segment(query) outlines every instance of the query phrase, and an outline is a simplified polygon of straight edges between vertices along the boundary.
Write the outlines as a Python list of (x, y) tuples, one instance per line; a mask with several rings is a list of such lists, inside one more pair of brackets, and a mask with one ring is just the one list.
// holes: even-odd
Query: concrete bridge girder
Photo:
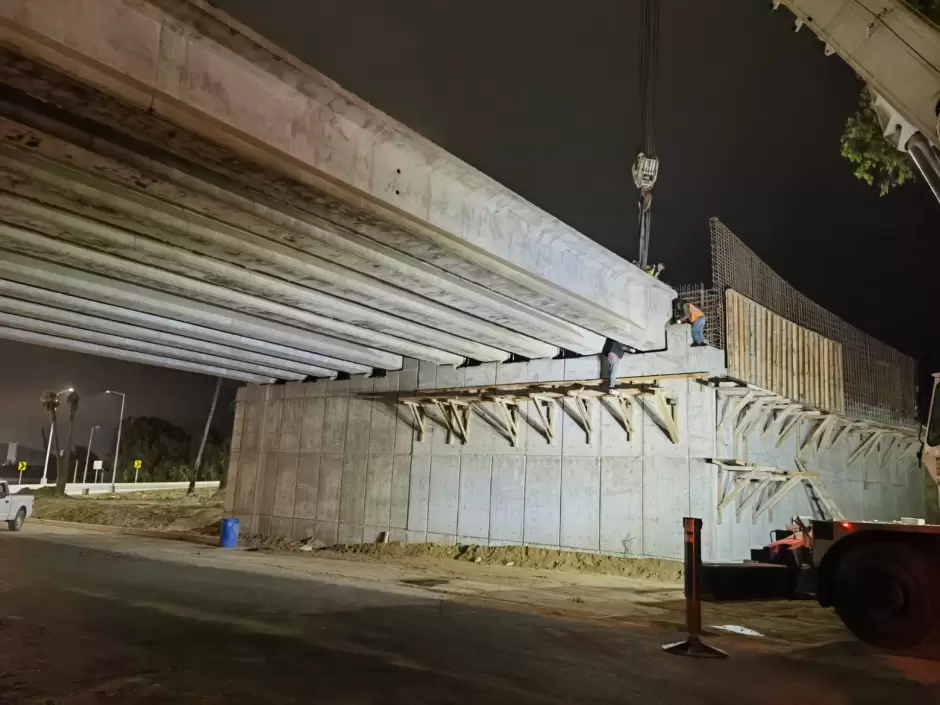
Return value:
[[(179, 127), (291, 180), (257, 186), (270, 195), (305, 193), (304, 209), (398, 251), (515, 300), (640, 349), (660, 348), (673, 291), (394, 121), (232, 21), (206, 3), (177, 0), (60, 0), (44, 12), (24, 0), (10, 0), (1, 11), (0, 42), (151, 112), (154, 122), (146, 126), (138, 114), (127, 120), (110, 116), (111, 125), (133, 130), (136, 136), (162, 146)], [(60, 92), (54, 98), (67, 109), (89, 117), (95, 109)], [(230, 175), (217, 149), (200, 149), (198, 162), (207, 159), (213, 170)]]
[[(317, 291), (184, 249), (134, 234), (70, 212), (8, 194), (0, 193), (0, 209), (6, 222), (21, 225), (19, 234), (0, 229), (0, 239), (7, 248), (28, 247), (48, 250), (45, 256), (67, 265), (107, 272), (113, 277), (143, 283), (164, 290), (188, 290), (194, 298), (214, 297), (218, 303), (228, 300), (230, 305), (241, 298), (243, 304), (278, 311), (278, 315), (294, 319), (316, 330), (440, 364), (460, 364), (465, 356), (486, 361), (502, 361), (509, 357), (508, 353), (323, 294)], [(51, 236), (58, 244), (54, 245), (41, 235), (28, 236), (26, 228)]]
[(96, 313), (111, 309), (100, 309), (101, 301), (123, 309), (123, 316), (134, 318), (139, 313), (188, 323), (204, 335), (213, 335), (212, 330), (242, 337), (247, 343), (253, 338), (270, 342), (284, 350), (295, 350), (295, 358), (331, 369), (356, 374), (367, 372), (370, 367), (391, 370), (402, 369), (402, 356), (366, 346), (361, 346), (274, 321), (162, 292), (151, 290), (49, 262), (5, 251), (0, 259), (0, 290), (8, 282), (32, 288), (31, 300), (48, 300), (46, 292), (53, 292), (55, 305), (90, 313)]
[[(198, 279), (154, 266), (158, 262), (162, 265), (173, 266), (173, 259), (159, 260), (144, 249), (142, 242), (130, 242), (126, 253), (135, 258), (127, 259), (32, 230), (0, 223), (0, 249), (58, 263), (67, 267), (88, 270), (116, 279), (159, 291), (182, 293), (188, 298), (217, 306), (232, 308), (250, 315), (284, 321), (312, 330), (366, 346), (371, 345), (400, 354), (441, 364), (461, 364), (464, 358), (447, 352), (308, 311), (309, 304), (300, 298), (292, 299), (293, 291), (286, 285), (273, 282), (273, 293), (281, 300), (275, 300), (256, 280), (258, 275), (236, 273), (240, 291), (229, 287), (231, 280), (218, 278), (218, 269), (208, 262), (198, 261), (178, 270), (202, 277)], [(105, 236), (94, 235), (105, 231), (106, 226), (63, 213), (56, 213), (58, 224), (36, 219), (49, 214), (49, 209), (39, 208), (28, 214), (10, 213), (5, 220), (24, 220), (34, 228), (75, 239), (84, 235), (88, 244), (108, 247), (108, 236), (120, 236), (112, 227)], [(185, 253), (171, 252), (171, 258), (188, 259)], [(205, 276), (215, 268), (217, 277)], [(220, 276), (227, 277), (230, 273), (224, 270)], [(81, 232), (86, 225), (92, 232)]]
[[(336, 317), (378, 330), (396, 317), (459, 336), (451, 350), (485, 361), (502, 361), (509, 357), (501, 348), (530, 358), (553, 357), (559, 353), (557, 348), (398, 288), (292, 248), (143, 195), (133, 193), (82, 173), (0, 147), (0, 166), (12, 171), (24, 179), (11, 179), (5, 187), (16, 193), (104, 221), (121, 230), (147, 236), (175, 249), (194, 252), (224, 263), (274, 277), (334, 297), (330, 305), (341, 308)], [(356, 307), (347, 305), (348, 300), (368, 307), (353, 318)], [(317, 310), (325, 310), (328, 304), (318, 304)], [(469, 346), (466, 337), (476, 342)]]
[[(343, 273), (344, 278), (380, 284), (397, 296), (404, 292), (444, 307), (444, 325), (452, 325), (451, 316), (455, 311), (476, 322), (477, 329), (484, 321), (499, 327), (491, 344), (531, 358), (555, 356), (558, 347), (582, 354), (595, 354), (603, 348), (604, 337), (486, 289), (315, 216), (206, 172), (167, 153), (159, 161), (154, 154), (142, 155), (96, 135), (93, 152), (64, 140), (70, 133), (67, 126), (53, 122), (47, 117), (12, 107), (0, 100), (0, 114), (6, 111), (64, 137), (60, 139), (42, 130), (0, 117), (0, 140), (7, 141), (7, 157), (21, 163), (20, 170), (67, 163), (70, 177), (79, 165), (93, 182), (96, 191), (106, 190), (108, 200), (115, 195), (139, 208), (157, 208), (161, 203), (183, 212), (190, 221), (206, 217), (215, 231), (221, 224), (258, 237), (268, 244), (272, 242), (316, 258), (320, 267)], [(69, 179), (69, 185), (78, 189), (77, 179)], [(509, 331), (517, 331), (514, 338), (506, 338)]]
[(32, 332), (122, 350), (147, 354), (169, 360), (194, 363), (208, 367), (217, 367), (227, 372), (224, 376), (230, 377), (234, 373), (245, 373), (261, 377), (299, 381), (305, 380), (307, 375), (261, 364), (245, 362), (229, 358), (225, 358), (213, 353), (199, 352), (163, 343), (155, 343), (112, 333), (106, 333), (74, 325), (69, 325), (0, 311), (0, 327)]
[[(135, 349), (131, 343), (165, 346), (167, 356), (189, 359), (186, 355), (174, 355), (175, 349), (214, 357), (220, 366), (230, 367), (280, 379), (304, 380), (308, 377), (335, 377), (335, 371), (291, 361), (234, 347), (131, 324), (127, 324), (76, 312), (10, 298), (0, 295), (0, 316), (7, 314), (30, 320), (65, 326), (83, 331), (73, 337), (120, 348)], [(31, 327), (29, 323), (19, 326), (14, 320), (8, 320), (5, 325), (55, 334), (60, 332)], [(157, 352), (150, 350), (140, 349), (145, 352)], [(242, 368), (243, 363), (252, 367)]]
[(120, 349), (68, 338), (3, 326), (0, 326), (0, 339), (65, 350), (148, 365), (171, 368), (194, 373), (220, 377), (261, 384), (273, 384), (277, 378), (263, 376), (234, 370), (216, 365), (209, 365), (168, 358), (164, 356)]

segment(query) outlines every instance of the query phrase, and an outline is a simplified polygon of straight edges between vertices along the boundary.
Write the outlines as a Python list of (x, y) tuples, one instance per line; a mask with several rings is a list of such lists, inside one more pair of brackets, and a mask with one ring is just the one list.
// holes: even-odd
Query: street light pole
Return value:
[(95, 425), (91, 427), (88, 445), (87, 444), (86, 451), (86, 457), (84, 465), (83, 478), (83, 483), (81, 484), (86, 484), (87, 480), (87, 476), (88, 466), (94, 434), (96, 429), (100, 427), (99, 425)]
[[(55, 423), (51, 421), (49, 437), (47, 444), (47, 448), (42, 476), (40, 480), (40, 486), (45, 486), (47, 483), (47, 477), (48, 465), (50, 457), (53, 440), (53, 436), (55, 432)], [(63, 394), (73, 392), (75, 390), (71, 387), (70, 387), (61, 391), (56, 394), (57, 398)]]
[(115, 489), (117, 468), (119, 456), (121, 436), (126, 394), (119, 392), (108, 390), (107, 389), (106, 394), (110, 394), (119, 395), (121, 398), (121, 405), (118, 429), (116, 443), (115, 454), (112, 466), (112, 493)]

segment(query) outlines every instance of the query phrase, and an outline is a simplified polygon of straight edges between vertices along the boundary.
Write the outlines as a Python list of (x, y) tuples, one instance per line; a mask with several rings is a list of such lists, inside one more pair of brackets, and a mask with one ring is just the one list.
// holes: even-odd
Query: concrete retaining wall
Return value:
[[(634, 433), (631, 439), (611, 414), (592, 404), (594, 436), (587, 444), (585, 432), (570, 414), (558, 409), (556, 437), (549, 443), (541, 433), (534, 406), (523, 407), (517, 447), (483, 417), (497, 415), (494, 407), (473, 415), (468, 443), (449, 442), (446, 427), (433, 411), (429, 412), (424, 439), (417, 442), (408, 409), (395, 403), (395, 392), (518, 382), (595, 379), (601, 375), (601, 361), (593, 357), (459, 368), (408, 363), (403, 371), (380, 378), (247, 387), (239, 392), (226, 508), (241, 518), (244, 531), (302, 539), (312, 535), (327, 543), (374, 541), (385, 531), (391, 540), (473, 543), (488, 545), (521, 544), (592, 551), (678, 558), (682, 551), (681, 517), (691, 514), (704, 518), (706, 559), (742, 559), (794, 514), (812, 514), (805, 493), (799, 488), (755, 525), (748, 509), (737, 522), (733, 507), (726, 510), (720, 524), (716, 515), (718, 470), (706, 458), (741, 458), (795, 470), (796, 437), (779, 447), (765, 447), (755, 435), (735, 445), (729, 432), (716, 432), (718, 402), (715, 390), (690, 377), (663, 377), (658, 383), (677, 396), (679, 443), (669, 441), (644, 399), (634, 405)], [(855, 518), (892, 518), (923, 515), (923, 485), (910, 461), (888, 472), (861, 461), (846, 470), (841, 443), (825, 458), (803, 457), (809, 467), (825, 473), (824, 484), (838, 504)], [(696, 372), (723, 373), (723, 353), (710, 348), (689, 349), (685, 328), (670, 328), (668, 350), (624, 358), (621, 376), (662, 375)]]

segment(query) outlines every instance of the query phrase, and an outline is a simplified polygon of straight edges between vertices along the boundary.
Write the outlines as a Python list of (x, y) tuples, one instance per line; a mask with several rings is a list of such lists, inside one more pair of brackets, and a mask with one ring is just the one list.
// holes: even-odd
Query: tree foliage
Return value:
[(135, 475), (134, 460), (140, 459), (143, 463), (138, 476), (140, 481), (179, 481), (188, 479), (188, 470), (191, 440), (190, 434), (180, 427), (156, 417), (127, 417), (123, 423), (123, 434), (117, 471), (117, 481), (132, 481)]
[(913, 162), (907, 154), (901, 151), (886, 140), (876, 114), (870, 103), (870, 96), (866, 87), (861, 93), (856, 111), (848, 120), (841, 139), (841, 155), (855, 165), (854, 175), (872, 186), (877, 186), (883, 197), (894, 188), (916, 179)]
[[(190, 479), (195, 451), (191, 435), (182, 428), (157, 417), (129, 417), (124, 419), (118, 474), (119, 481), (133, 481), (135, 475), (134, 460), (139, 459), (143, 462), (138, 475), (139, 481), (186, 481)], [(210, 429), (204, 452), (200, 477), (205, 480), (219, 479), (227, 468), (230, 439)]]

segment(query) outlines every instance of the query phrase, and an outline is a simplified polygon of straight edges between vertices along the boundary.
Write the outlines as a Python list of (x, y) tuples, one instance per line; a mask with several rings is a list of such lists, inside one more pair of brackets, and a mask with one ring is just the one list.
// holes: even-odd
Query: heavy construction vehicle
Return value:
[[(814, 519), (795, 517), (786, 529), (773, 532), (769, 545), (751, 552), (751, 561), (743, 563), (703, 563), (696, 572), (699, 578), (698, 592), (702, 600), (714, 602), (789, 599), (815, 599), (821, 606), (833, 607), (844, 624), (859, 639), (884, 649), (940, 656), (940, 526), (917, 518), (902, 518), (893, 522), (848, 520), (840, 518)], [(921, 459), (935, 487), (938, 478), (937, 465), (940, 454), (940, 374), (935, 374), (928, 419), (924, 432)], [(927, 502), (937, 502), (934, 495)]]

